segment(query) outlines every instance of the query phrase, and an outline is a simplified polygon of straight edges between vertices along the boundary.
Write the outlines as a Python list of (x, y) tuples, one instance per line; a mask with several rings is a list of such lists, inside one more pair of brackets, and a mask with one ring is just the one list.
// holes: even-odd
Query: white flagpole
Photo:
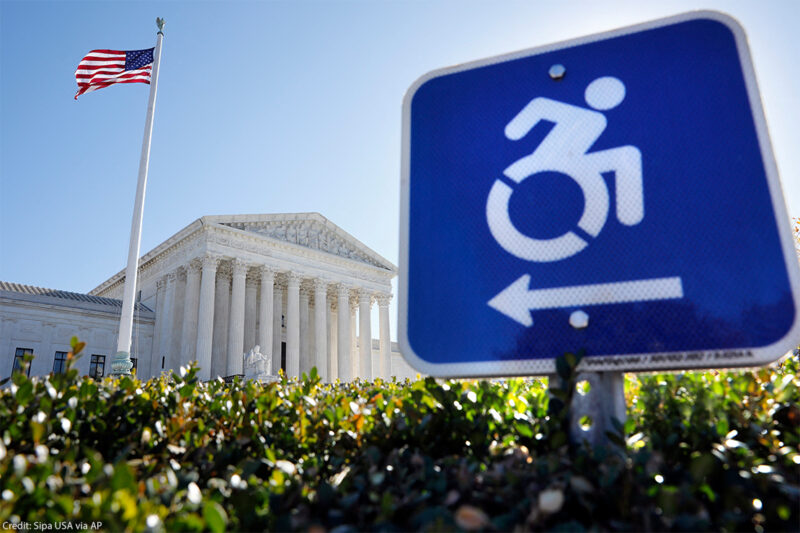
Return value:
[(154, 113), (156, 98), (160, 59), (163, 36), (163, 19), (157, 18), (158, 31), (151, 77), (150, 90), (139, 169), (136, 196), (132, 221), (128, 260), (124, 285), (124, 292), (117, 348), (117, 352), (112, 358), (110, 375), (131, 375), (132, 362), (130, 358), (130, 352), (137, 281), (138, 262), (146, 183), (147, 179)]

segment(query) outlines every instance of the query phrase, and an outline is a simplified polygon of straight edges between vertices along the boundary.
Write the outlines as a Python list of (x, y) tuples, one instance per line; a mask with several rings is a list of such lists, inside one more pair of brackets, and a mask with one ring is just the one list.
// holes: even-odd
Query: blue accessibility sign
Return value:
[(628, 28), (431, 72), (413, 84), (404, 101), (399, 307), (399, 342), (405, 358), (420, 371), (437, 376), (489, 376), (552, 373), (556, 356), (584, 349), (583, 369), (624, 371), (761, 365), (772, 362), (800, 343), (800, 271), (744, 31), (735, 20), (721, 13), (704, 11), (685, 14)]

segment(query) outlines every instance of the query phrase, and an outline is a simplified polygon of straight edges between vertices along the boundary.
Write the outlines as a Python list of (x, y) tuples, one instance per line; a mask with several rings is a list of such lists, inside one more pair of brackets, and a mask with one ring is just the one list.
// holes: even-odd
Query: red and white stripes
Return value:
[(80, 62), (75, 73), (75, 77), (79, 88), (75, 100), (82, 94), (106, 87), (118, 83), (150, 83), (152, 66), (152, 62), (136, 69), (126, 70), (126, 52), (100, 49), (90, 51)]

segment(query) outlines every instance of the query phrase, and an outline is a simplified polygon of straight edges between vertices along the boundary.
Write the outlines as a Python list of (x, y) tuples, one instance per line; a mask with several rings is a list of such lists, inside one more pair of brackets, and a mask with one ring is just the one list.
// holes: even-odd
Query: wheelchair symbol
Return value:
[[(601, 174), (614, 171), (616, 198), (616, 217), (623, 225), (632, 226), (641, 222), (644, 216), (641, 154), (638, 148), (630, 145), (593, 152), (587, 152), (607, 127), (607, 119), (597, 110), (609, 110), (620, 104), (625, 96), (625, 86), (618, 78), (602, 77), (590, 83), (585, 91), (585, 99), (592, 110), (541, 97), (531, 100), (505, 127), (505, 137), (517, 141), (527, 135), (542, 119), (554, 123), (554, 127), (533, 152), (510, 165), (503, 173), (508, 179), (517, 184), (539, 173), (556, 172), (566, 174), (580, 185), (584, 198), (584, 210), (577, 224), (580, 231), (588, 237), (597, 237), (606, 223), (609, 207), (609, 191)], [(487, 302), (489, 306), (526, 327), (533, 326), (532, 310), (683, 298), (682, 279), (678, 276), (531, 290), (531, 275), (524, 274)], [(498, 178), (490, 190), (486, 207), (486, 216), (491, 233), (501, 247), (518, 258), (534, 262), (555, 262), (571, 257), (588, 246), (587, 240), (573, 230), (551, 239), (535, 239), (520, 232), (509, 218), (509, 202), (514, 188)], [(578, 309), (570, 315), (570, 324), (577, 329), (587, 328), (589, 316), (583, 311)]]
[[(591, 237), (597, 237), (608, 219), (609, 193), (601, 173), (613, 171), (615, 175), (616, 195), (616, 216), (621, 223), (631, 226), (640, 223), (644, 215), (641, 154), (636, 146), (626, 146), (588, 153), (589, 149), (605, 130), (607, 123), (606, 116), (595, 110), (607, 110), (616, 107), (625, 98), (625, 86), (619, 79), (612, 77), (601, 77), (588, 84), (584, 97), (593, 110), (542, 97), (531, 100), (505, 127), (505, 136), (511, 140), (518, 140), (524, 137), (542, 120), (553, 122), (555, 126), (534, 152), (520, 159), (504, 170), (503, 174), (516, 184), (541, 172), (560, 172), (575, 180), (582, 190), (584, 198), (584, 211), (576, 226)], [(572, 230), (552, 239), (535, 239), (520, 232), (511, 221), (509, 215), (509, 203), (513, 188), (498, 178), (491, 188), (486, 205), (486, 216), (491, 233), (500, 246), (515, 257), (534, 262), (549, 262), (562, 260), (577, 254), (587, 246), (589, 242)]]

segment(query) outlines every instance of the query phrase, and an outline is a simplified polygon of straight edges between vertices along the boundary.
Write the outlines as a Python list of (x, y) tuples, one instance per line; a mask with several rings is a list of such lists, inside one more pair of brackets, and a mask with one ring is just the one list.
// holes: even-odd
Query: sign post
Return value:
[(800, 342), (800, 273), (744, 31), (734, 19), (718, 12), (700, 11), (431, 72), (415, 82), (406, 95), (403, 111), (399, 309), (399, 343), (406, 360), (421, 372), (444, 378), (555, 374), (554, 358), (568, 351), (585, 350), (580, 372), (602, 372), (599, 389), (621, 389), (621, 372), (765, 365), (776, 360)]

